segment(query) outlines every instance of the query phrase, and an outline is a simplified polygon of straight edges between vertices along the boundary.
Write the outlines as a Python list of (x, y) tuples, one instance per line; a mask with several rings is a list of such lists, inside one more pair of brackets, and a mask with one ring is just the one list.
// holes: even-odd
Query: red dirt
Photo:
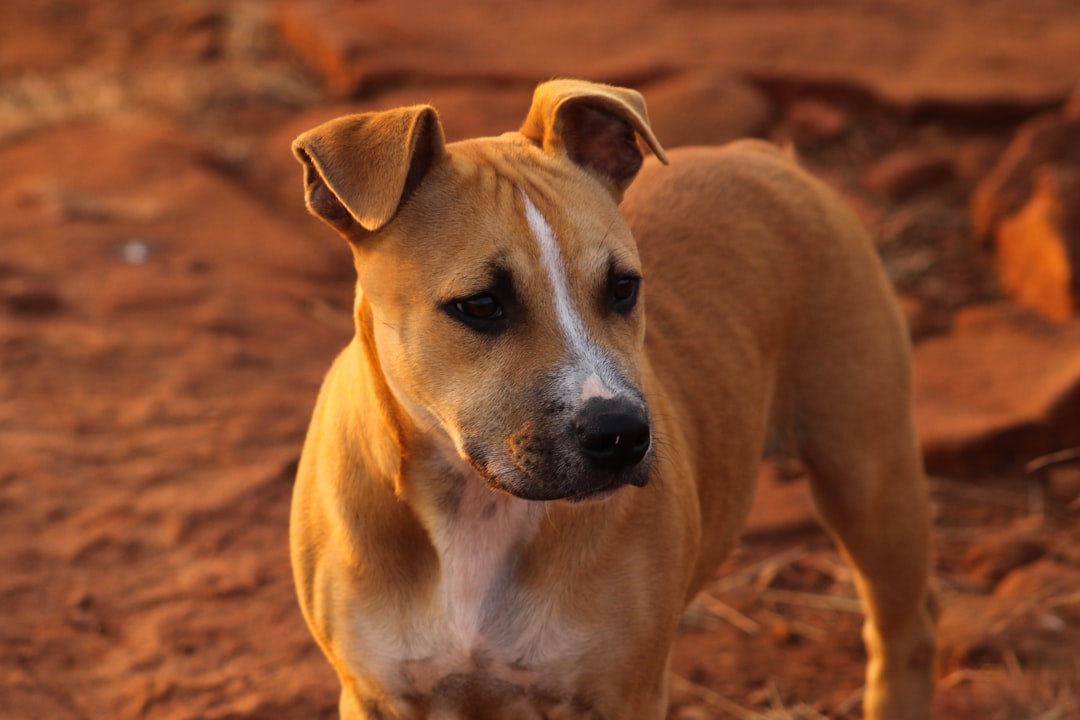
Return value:
[[(1016, 471), (1040, 453), (1079, 444), (1070, 347), (1078, 347), (1076, 321), (1061, 330), (1026, 320), (1028, 331), (1055, 349), (1009, 356), (1013, 329), (985, 342), (955, 315), (962, 307), (1001, 300), (986, 252), (972, 237), (968, 199), (1023, 119), (1060, 107), (1080, 75), (1080, 7), (1068, 0), (1027, 3), (900, 2), (566, 2), (519, 11), (494, 3), (378, 2), (56, 2), (0, 5), (0, 565), (0, 718), (55, 720), (95, 717), (242, 720), (336, 716), (337, 681), (307, 633), (294, 599), (286, 547), (288, 505), (296, 459), (321, 375), (349, 336), (353, 269), (346, 248), (303, 211), (299, 168), (287, 153), (293, 134), (337, 113), (431, 100), (439, 107), (451, 138), (513, 129), (524, 115), (534, 82), (561, 73), (635, 84), (651, 99), (661, 142), (719, 142), (747, 132), (796, 143), (803, 161), (847, 196), (872, 229), (920, 340), (924, 437), (940, 443), (935, 462), (931, 486), (936, 508), (936, 578), (943, 604), (940, 720), (1080, 717), (1080, 527), (1077, 518), (1080, 476), (1068, 461), (1027, 477)], [(708, 591), (687, 613), (675, 653), (671, 717), (858, 718), (863, 656), (849, 573), (809, 512), (802, 482), (766, 481), (747, 537)], [(1035, 416), (1003, 414), (1000, 402), (1049, 390)], [(949, 359), (963, 356), (979, 372), (964, 383), (949, 381)], [(1031, 376), (1052, 355), (1056, 374), (1040, 385)]]

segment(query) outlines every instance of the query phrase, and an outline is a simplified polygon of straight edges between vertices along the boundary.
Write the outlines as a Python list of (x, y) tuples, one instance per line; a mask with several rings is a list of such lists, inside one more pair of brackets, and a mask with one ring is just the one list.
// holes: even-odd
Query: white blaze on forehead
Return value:
[(570, 292), (566, 265), (552, 229), (539, 210), (524, 191), (520, 191), (523, 198), (527, 222), (539, 245), (543, 269), (550, 279), (558, 324), (570, 348), (573, 359), (568, 374), (576, 375), (578, 371), (587, 376), (581, 388), (581, 402), (593, 397), (611, 398), (616, 396), (609, 374), (607, 381), (604, 377), (610, 372), (611, 362), (590, 338), (581, 317), (574, 306)]
[(542, 264), (551, 281), (559, 326), (575, 352), (582, 357), (588, 357), (596, 352), (589, 341), (584, 325), (571, 300), (565, 264), (553, 232), (550, 226), (527, 194), (521, 192), (524, 202), (527, 222), (539, 244)]

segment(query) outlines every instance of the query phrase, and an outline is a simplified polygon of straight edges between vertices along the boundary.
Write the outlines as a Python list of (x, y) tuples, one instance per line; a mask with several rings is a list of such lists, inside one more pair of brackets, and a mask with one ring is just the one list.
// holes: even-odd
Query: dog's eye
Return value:
[(486, 320), (501, 317), (503, 313), (501, 306), (494, 296), (487, 294), (483, 294), (455, 302), (456, 309), (462, 314), (474, 319)]
[(505, 316), (503, 307), (499, 300), (492, 293), (481, 293), (463, 299), (452, 301), (445, 306), (447, 310), (452, 316), (476, 330), (483, 331), (493, 330), (500, 326)]
[(624, 313), (628, 313), (635, 305), (639, 289), (641, 277), (627, 275), (613, 278), (610, 287), (611, 300), (614, 308), (617, 312)]

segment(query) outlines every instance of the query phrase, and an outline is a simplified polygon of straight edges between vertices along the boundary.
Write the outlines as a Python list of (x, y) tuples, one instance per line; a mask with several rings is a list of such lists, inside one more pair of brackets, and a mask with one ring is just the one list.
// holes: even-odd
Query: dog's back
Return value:
[(663, 367), (663, 392), (669, 402), (665, 413), (656, 413), (659, 450), (694, 458), (703, 534), (691, 595), (707, 580), (736, 539), (753, 495), (753, 482), (761, 455), (775, 452), (798, 456), (808, 466), (816, 505), (828, 529), (856, 570), (856, 582), (868, 612), (863, 634), (870, 654), (864, 709), (868, 718), (923, 718), (932, 683), (934, 603), (928, 591), (929, 519), (910, 398), (910, 357), (907, 332), (887, 278), (863, 227), (834, 192), (802, 170), (780, 148), (758, 141), (743, 141), (719, 148), (688, 148), (670, 153), (670, 168), (647, 160), (621, 206), (638, 243), (646, 279), (647, 347), (651, 365)]
[(831, 189), (796, 165), (787, 153), (764, 141), (744, 140), (721, 147), (671, 150), (669, 167), (648, 159), (620, 206), (638, 242), (645, 275), (648, 354), (653, 364), (664, 368), (662, 384), (678, 415), (676, 423), (657, 422), (660, 447), (677, 445), (695, 459), (705, 533), (697, 577), (690, 590), (696, 592), (734, 542), (753, 495), (752, 485), (762, 454), (796, 455), (820, 471), (833, 466), (845, 443), (860, 453), (859, 429), (882, 432), (914, 453), (908, 402), (908, 339), (887, 280), (867, 235), (844, 202)]

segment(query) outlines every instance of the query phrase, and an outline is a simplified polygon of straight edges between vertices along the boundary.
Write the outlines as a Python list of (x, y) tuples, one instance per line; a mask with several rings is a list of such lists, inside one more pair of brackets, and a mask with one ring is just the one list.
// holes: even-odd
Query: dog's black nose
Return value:
[(594, 398), (587, 401), (575, 418), (575, 429), (579, 446), (585, 455), (595, 463), (610, 469), (617, 469), (637, 464), (644, 458), (650, 446), (651, 438), (649, 422), (643, 410), (633, 403), (624, 399), (606, 399)]

